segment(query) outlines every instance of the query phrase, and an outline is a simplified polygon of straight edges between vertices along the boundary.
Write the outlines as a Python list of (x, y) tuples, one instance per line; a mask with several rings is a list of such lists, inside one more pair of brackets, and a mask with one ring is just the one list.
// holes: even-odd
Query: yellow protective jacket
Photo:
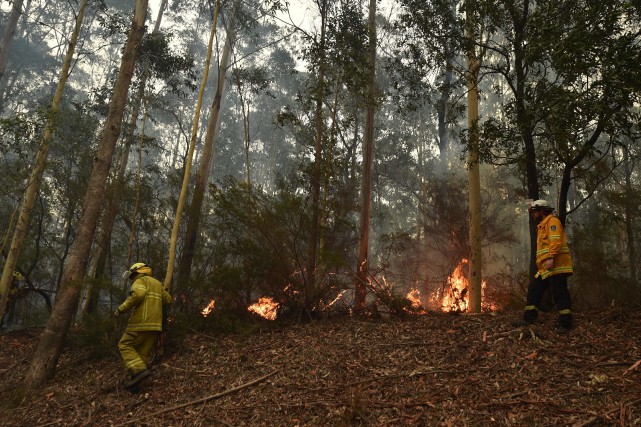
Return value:
[[(562, 274), (573, 274), (571, 255), (567, 243), (566, 234), (560, 221), (555, 215), (550, 214), (541, 221), (537, 227), (537, 252), (536, 261), (538, 269), (536, 276), (544, 279), (553, 275)], [(553, 258), (553, 267), (549, 271), (545, 267), (545, 261), (550, 258)]]
[(128, 322), (126, 330), (131, 331), (162, 331), (162, 321), (163, 305), (167, 305), (172, 303), (172, 299), (169, 293), (163, 289), (163, 285), (157, 280), (151, 276), (146, 274), (140, 274), (134, 280), (132, 284), (129, 297), (119, 306), (118, 310), (123, 313), (133, 309), (133, 312)]

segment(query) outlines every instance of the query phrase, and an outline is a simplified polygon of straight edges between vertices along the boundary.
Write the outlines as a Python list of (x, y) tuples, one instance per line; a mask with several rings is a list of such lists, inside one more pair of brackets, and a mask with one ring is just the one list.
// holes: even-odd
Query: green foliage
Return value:
[[(309, 222), (306, 200), (301, 196), (282, 187), (276, 195), (268, 195), (259, 188), (248, 189), (246, 185), (229, 178), (218, 187), (211, 187), (213, 211), (203, 228), (203, 239), (207, 243), (200, 249), (199, 264), (206, 263), (205, 269), (196, 269), (192, 275), (190, 300), (201, 302), (200, 310), (210, 298), (216, 299), (216, 306), (226, 310), (233, 309), (243, 311), (258, 297), (269, 296), (281, 304), (282, 315), (299, 313), (303, 305), (304, 277), (302, 267), (305, 263), (309, 230)], [(321, 283), (317, 286), (313, 300), (319, 303), (316, 309), (329, 302), (347, 285), (341, 275), (331, 274), (343, 270), (345, 266), (345, 254), (353, 242), (344, 235), (345, 219), (335, 218), (327, 223), (324, 232), (325, 239), (321, 253), (323, 269)]]
[(105, 0), (100, 0), (89, 3), (99, 11), (96, 15), (96, 19), (102, 31), (102, 37), (105, 39), (109, 39), (117, 35), (126, 36), (127, 33), (131, 24), (131, 13), (132, 12), (109, 8)]
[[(544, 1), (531, 5), (527, 12), (519, 2), (509, 3), (503, 8), (488, 8), (484, 17), (489, 23), (486, 27), (496, 32), (488, 36), (498, 41), (494, 55), (487, 55), (482, 67), (490, 75), (503, 77), (507, 85), (497, 84), (493, 87), (502, 98), (502, 114), (481, 123), (482, 155), (485, 162), (516, 165), (526, 185), (526, 179), (536, 178), (541, 186), (550, 184), (555, 176), (554, 164), (572, 171), (596, 152), (603, 151), (627, 126), (634, 114), (634, 106), (639, 100), (639, 80), (637, 63), (641, 53), (634, 28), (638, 25), (638, 18), (624, 2), (610, 1), (599, 4), (587, 1)], [(532, 140), (536, 150), (536, 160), (524, 151), (525, 144)], [(527, 177), (526, 168), (533, 165), (538, 172), (538, 177)]]
[(572, 226), (571, 247), (575, 273), (571, 279), (574, 300), (577, 306), (587, 308), (603, 307), (611, 305), (618, 306), (635, 305), (641, 303), (641, 288), (638, 283), (632, 283), (630, 276), (630, 272), (626, 257), (617, 247), (619, 243), (613, 230), (617, 229), (617, 219), (608, 213), (603, 204), (595, 200), (587, 208), (588, 212), (581, 222), (574, 219)]
[(231, 79), (234, 85), (238, 87), (239, 91), (246, 87), (249, 94), (256, 95), (264, 91), (273, 98), (274, 96), (267, 90), (272, 83), (272, 81), (266, 68), (262, 66), (248, 68), (238, 67), (233, 69), (231, 75)]
[(192, 92), (197, 90), (196, 81), (197, 77), (194, 68), (194, 57), (191, 52), (186, 51), (181, 54), (175, 53), (171, 47), (173, 38), (172, 34), (158, 33), (148, 34), (144, 37), (140, 48), (139, 57), (136, 63), (138, 70), (148, 70), (154, 78), (164, 81), (170, 92), (183, 96), (187, 95), (183, 87)]
[(201, 332), (215, 336), (223, 336), (231, 334), (243, 336), (251, 336), (259, 329), (265, 325), (263, 322), (258, 322), (248, 314), (247, 310), (234, 310), (216, 309), (205, 317), (199, 312), (188, 312), (175, 310), (169, 327), (171, 331), (172, 338), (180, 342), (181, 337), (189, 336), (194, 331)]
[[(446, 101), (448, 114), (454, 114), (456, 110), (456, 103), (449, 99), (448, 93), (464, 87), (464, 73), (460, 72), (461, 60), (459, 56), (463, 50), (463, 45), (466, 41), (463, 34), (463, 22), (456, 12), (458, 1), (440, 0), (427, 2), (419, 0), (401, 0), (398, 18), (390, 25), (396, 34), (394, 54), (386, 58), (386, 69), (390, 74), (394, 100), (400, 112), (416, 111), (425, 105), (435, 105), (441, 100)], [(455, 67), (460, 69), (452, 75)]]
[(91, 315), (84, 316), (82, 323), (78, 324), (71, 332), (69, 336), (69, 344), (72, 348), (81, 349), (87, 349), (90, 357), (98, 359), (111, 356), (116, 350), (116, 345), (119, 339), (124, 325), (123, 320), (117, 319), (111, 316), (111, 313), (95, 313)]

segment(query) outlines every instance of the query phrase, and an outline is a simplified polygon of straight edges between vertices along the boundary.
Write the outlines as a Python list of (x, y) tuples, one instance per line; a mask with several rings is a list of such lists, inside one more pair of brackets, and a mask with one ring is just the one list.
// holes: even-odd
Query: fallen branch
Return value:
[(525, 395), (529, 393), (529, 391), (519, 391), (521, 392), (516, 392), (511, 394), (498, 397), (499, 400), (508, 399), (512, 399)]
[(192, 328), (190, 328), (190, 330), (198, 335), (202, 336), (215, 341), (218, 342), (219, 342), (222, 340), (218, 338), (198, 331)]
[(589, 425), (602, 418), (614, 413), (627, 407), (635, 404), (641, 402), (641, 399), (636, 399), (638, 400), (631, 401), (625, 404), (623, 404), (613, 409), (606, 412), (593, 417), (584, 422), (580, 423), (573, 424), (572, 427), (585, 427)]
[(49, 422), (45, 424), (38, 425), (38, 427), (47, 427), (59, 424), (62, 424), (64, 420), (62, 419), (57, 419), (57, 420)]
[(209, 396), (162, 410), (130, 420), (122, 424), (118, 425), (118, 427), (134, 423), (140, 422), (141, 420), (149, 418), (179, 409), (216, 399), (241, 390), (248, 387), (255, 385), (277, 374), (281, 370), (279, 369), (264, 376), (249, 382), (214, 395)]
[(377, 344), (376, 347), (386, 347), (411, 346), (417, 346), (434, 345), (434, 343), (433, 342), (421, 341), (404, 341), (406, 342), (401, 342), (385, 343)]
[(623, 374), (624, 375), (625, 375), (634, 370), (638, 368), (641, 364), (641, 360), (639, 360), (626, 370)]
[(475, 405), (475, 407), (503, 406), (501, 405), (513, 406), (521, 404), (538, 405), (558, 405), (562, 404), (556, 401), (548, 400), (538, 400), (518, 399), (514, 399), (516, 400), (497, 401), (482, 403)]
[(0, 373), (3, 373), (8, 372), (12, 370), (17, 366), (26, 360), (26, 357), (20, 359), (13, 364), (7, 368), (3, 369)]

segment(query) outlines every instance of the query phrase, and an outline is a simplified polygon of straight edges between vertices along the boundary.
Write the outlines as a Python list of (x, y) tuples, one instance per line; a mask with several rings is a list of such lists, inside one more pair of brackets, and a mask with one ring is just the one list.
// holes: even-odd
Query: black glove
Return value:
[(122, 314), (120, 310), (118, 309), (116, 309), (113, 314), (117, 319), (121, 314)]

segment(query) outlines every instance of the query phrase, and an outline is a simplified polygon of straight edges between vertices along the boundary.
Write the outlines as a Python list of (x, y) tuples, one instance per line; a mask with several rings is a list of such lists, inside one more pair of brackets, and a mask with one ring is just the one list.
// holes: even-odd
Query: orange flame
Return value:
[(444, 293), (441, 306), (445, 311), (458, 311), (462, 312), (467, 311), (469, 299), (468, 291), (469, 289), (469, 283), (463, 272), (463, 266), (468, 263), (468, 259), (462, 259), (461, 261), (452, 274), (447, 280), (447, 285), (449, 292)]
[(201, 314), (204, 316), (202, 317), (207, 317), (215, 307), (215, 301), (213, 298), (209, 303), (201, 312)]
[[(463, 271), (464, 266), (469, 262), (465, 257), (458, 265), (452, 274), (447, 280), (447, 285), (445, 290), (438, 289), (430, 298), (430, 303), (434, 305), (439, 306), (441, 310), (445, 311), (464, 312), (468, 310), (469, 302), (469, 282)], [(484, 294), (487, 286), (487, 282), (483, 280), (481, 289), (482, 297), (482, 308), (485, 310), (497, 310), (496, 303), (485, 301)]]
[(342, 290), (335, 299), (325, 306), (325, 310), (329, 308), (333, 305), (339, 300), (340, 300), (347, 291), (348, 290)]
[(416, 288), (412, 288), (405, 297), (408, 299), (411, 305), (411, 310), (406, 308), (405, 311), (420, 314), (425, 314), (426, 312), (421, 302), (420, 295), (420, 291)]
[(280, 305), (271, 298), (267, 297), (262, 297), (255, 303), (249, 306), (248, 310), (257, 314), (266, 319), (271, 320), (275, 320), (277, 316), (277, 310)]

